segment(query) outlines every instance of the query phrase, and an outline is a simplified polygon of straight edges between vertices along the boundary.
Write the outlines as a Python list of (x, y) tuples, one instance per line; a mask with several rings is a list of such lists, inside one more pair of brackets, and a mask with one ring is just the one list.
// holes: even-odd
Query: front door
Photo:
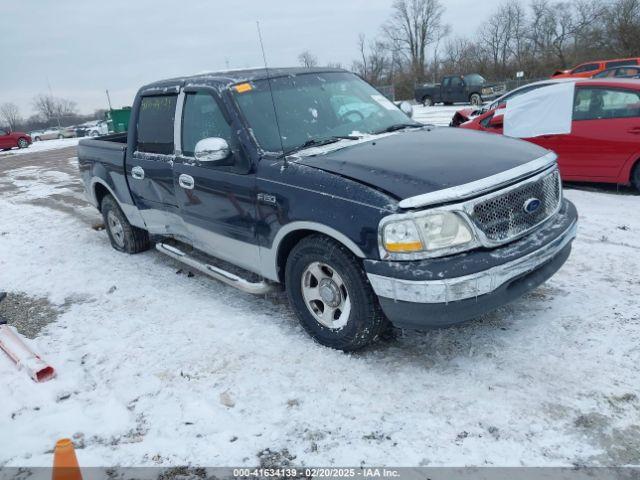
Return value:
[(127, 177), (132, 195), (149, 231), (154, 234), (178, 234), (182, 231), (178, 205), (176, 200), (173, 175), (174, 149), (174, 125), (177, 94), (167, 95), (151, 95), (142, 97), (139, 105), (136, 132), (136, 144), (126, 163)]
[[(176, 198), (193, 246), (213, 256), (226, 260), (255, 272), (259, 267), (259, 250), (256, 233), (256, 179), (249, 162), (225, 114), (219, 97), (213, 90), (195, 88), (185, 90), (180, 132), (180, 153), (174, 166), (174, 179), (176, 186)], [(228, 158), (220, 162), (210, 163), (198, 162), (194, 156), (196, 144), (204, 138), (222, 138), (228, 143), (231, 152)]]

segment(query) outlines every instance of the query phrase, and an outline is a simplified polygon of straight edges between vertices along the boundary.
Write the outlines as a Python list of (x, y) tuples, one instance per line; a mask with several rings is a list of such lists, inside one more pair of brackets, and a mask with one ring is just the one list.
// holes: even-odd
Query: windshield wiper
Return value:
[(338, 135), (329, 137), (321, 138), (313, 138), (308, 140), (303, 144), (293, 148), (284, 152), (284, 155), (288, 155), (290, 154), (307, 148), (321, 146), (330, 144), (335, 143), (341, 140), (358, 140), (361, 138), (359, 136), (349, 135)]
[(407, 128), (417, 128), (422, 127), (425, 125), (418, 123), (403, 123), (401, 124), (395, 124), (388, 127), (379, 131), (374, 132), (373, 134), (375, 135), (384, 133), (388, 133), (400, 130)]

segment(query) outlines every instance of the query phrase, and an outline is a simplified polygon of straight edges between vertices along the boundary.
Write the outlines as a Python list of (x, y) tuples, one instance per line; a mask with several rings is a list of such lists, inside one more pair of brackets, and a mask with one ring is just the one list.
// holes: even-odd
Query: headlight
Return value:
[(493, 89), (491, 88), (483, 88), (482, 90), (482, 94), (485, 95), (491, 95), (493, 93)]
[(448, 212), (444, 211), (425, 214), (412, 215), (411, 218), (395, 220), (391, 220), (383, 226), (382, 233), (383, 248), (390, 253), (414, 253), (421, 252), (430, 253), (445, 249), (455, 249), (474, 242), (475, 237), (469, 224), (462, 216), (454, 212)]

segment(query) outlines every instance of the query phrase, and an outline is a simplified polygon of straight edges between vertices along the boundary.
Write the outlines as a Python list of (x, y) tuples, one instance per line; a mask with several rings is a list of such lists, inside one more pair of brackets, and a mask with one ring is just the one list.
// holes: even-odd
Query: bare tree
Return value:
[(33, 106), (36, 111), (47, 123), (56, 120), (59, 124), (62, 117), (77, 115), (76, 103), (67, 99), (56, 98), (50, 95), (40, 94), (33, 98)]
[(442, 16), (444, 8), (439, 0), (394, 0), (392, 7), (393, 11), (391, 18), (383, 28), (383, 30), (391, 45), (392, 50), (402, 54), (410, 64), (415, 80), (420, 81), (424, 80), (427, 55), (427, 48), (437, 39), (443, 30)]
[(388, 49), (386, 44), (378, 39), (367, 43), (364, 35), (360, 33), (358, 45), (360, 53), (360, 59), (353, 63), (352, 69), (370, 83), (377, 85), (381, 85), (387, 81), (391, 71), (391, 62)]
[(298, 55), (298, 60), (301, 65), (306, 68), (312, 68), (318, 66), (318, 61), (317, 57), (307, 50), (306, 50)]
[(611, 6), (606, 14), (606, 34), (611, 43), (611, 49), (613, 54), (620, 56), (632, 56), (637, 55), (640, 50), (640, 0), (617, 0)]
[(22, 123), (22, 119), (19, 112), (19, 108), (15, 104), (10, 102), (7, 102), (0, 105), (0, 119), (13, 131), (17, 130), (18, 125)]

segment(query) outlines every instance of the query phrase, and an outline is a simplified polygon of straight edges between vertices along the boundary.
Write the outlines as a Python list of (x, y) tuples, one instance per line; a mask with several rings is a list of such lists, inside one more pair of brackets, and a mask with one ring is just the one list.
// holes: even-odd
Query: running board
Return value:
[(263, 295), (271, 292), (275, 290), (275, 285), (266, 281), (255, 282), (251, 282), (225, 270), (200, 261), (190, 256), (181, 250), (173, 246), (162, 243), (156, 243), (156, 249), (160, 252), (193, 268), (204, 274), (247, 293), (258, 295)]

